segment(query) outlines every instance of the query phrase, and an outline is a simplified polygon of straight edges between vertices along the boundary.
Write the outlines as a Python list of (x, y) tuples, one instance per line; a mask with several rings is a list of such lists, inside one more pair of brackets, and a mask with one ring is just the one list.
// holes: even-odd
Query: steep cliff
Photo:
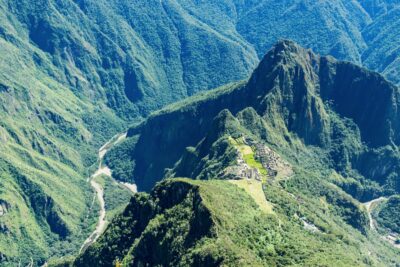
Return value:
[[(399, 259), (394, 250), (385, 249), (379, 241), (367, 241), (367, 237), (347, 226), (341, 216), (349, 209), (353, 210), (352, 220), (360, 216), (363, 224), (367, 224), (365, 213), (357, 208), (356, 204), (343, 194), (323, 183), (319, 188), (325, 188), (320, 193), (327, 196), (325, 204), (310, 200), (318, 193), (311, 188), (306, 189), (309, 195), (299, 191), (292, 191), (298, 200), (281, 187), (269, 186), (265, 189), (264, 203), (256, 203), (251, 194), (228, 181), (197, 181), (186, 179), (175, 179), (162, 181), (148, 194), (140, 193), (133, 198), (123, 213), (116, 217), (99, 240), (85, 251), (72, 263), (65, 262), (66, 266), (113, 266), (117, 265), (128, 266), (253, 266), (322, 265), (327, 266), (350, 265), (364, 266), (377, 265), (391, 265)], [(272, 204), (274, 209), (266, 212), (261, 206)], [(316, 230), (310, 230), (307, 225), (313, 225)], [(368, 246), (369, 242), (373, 242), (374, 246)]]
[[(378, 74), (346, 62), (337, 61), (330, 57), (321, 57), (288, 41), (282, 41), (275, 45), (266, 55), (248, 81), (230, 85), (172, 106), (154, 114), (147, 120), (129, 130), (127, 134), (136, 141), (122, 144), (106, 156), (110, 166), (114, 166), (113, 161), (121, 160), (116, 156), (121, 149), (127, 160), (126, 164), (131, 166), (124, 177), (129, 177), (136, 182), (141, 190), (148, 190), (181, 160), (181, 156), (185, 154), (183, 161), (195, 163), (187, 156), (193, 146), (198, 150), (196, 163), (211, 152), (206, 149), (200, 152), (202, 146), (209, 148), (224, 134), (250, 136), (267, 143), (303, 167), (309, 163), (309, 159), (314, 157), (316, 168), (323, 170), (335, 170), (345, 177), (352, 178), (347, 181), (352, 183), (354, 178), (362, 184), (367, 193), (357, 192), (349, 184), (340, 182), (342, 187), (359, 199), (365, 200), (384, 191), (388, 193), (399, 190), (398, 176), (399, 160), (398, 150), (399, 142), (399, 89), (388, 82)], [(189, 165), (184, 168), (195, 170), (197, 167)], [(194, 179), (198, 175), (185, 173)], [(373, 186), (375, 193), (370, 193)]]

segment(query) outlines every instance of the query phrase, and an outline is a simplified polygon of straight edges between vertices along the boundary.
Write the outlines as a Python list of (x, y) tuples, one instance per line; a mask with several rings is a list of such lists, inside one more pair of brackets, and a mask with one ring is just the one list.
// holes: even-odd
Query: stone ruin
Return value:
[(230, 166), (225, 169), (222, 174), (222, 176), (226, 179), (236, 180), (247, 179), (253, 179), (261, 181), (261, 174), (258, 169), (254, 168), (252, 168), (246, 164), (241, 154), (239, 153), (238, 152), (237, 163), (235, 166)]
[[(256, 160), (260, 162), (267, 171), (268, 175), (269, 182), (272, 182), (278, 175), (281, 177), (289, 177), (293, 175), (293, 171), (291, 165), (287, 162), (281, 158), (279, 154), (275, 152), (267, 146), (261, 143), (255, 141), (250, 138), (242, 138), (245, 144), (251, 147), (255, 150), (255, 156)], [(240, 152), (238, 152), (236, 165), (227, 167), (221, 174), (222, 177), (226, 179), (238, 180), (243, 179), (254, 179), (260, 181), (262, 180), (262, 176), (260, 172), (257, 168), (253, 168), (247, 165)]]
[(279, 154), (275, 152), (267, 146), (260, 143), (255, 144), (256, 150), (256, 159), (261, 162), (262, 165), (267, 171), (269, 178), (275, 178), (279, 175), (283, 177), (288, 177), (294, 174), (291, 165), (287, 162), (281, 158)]

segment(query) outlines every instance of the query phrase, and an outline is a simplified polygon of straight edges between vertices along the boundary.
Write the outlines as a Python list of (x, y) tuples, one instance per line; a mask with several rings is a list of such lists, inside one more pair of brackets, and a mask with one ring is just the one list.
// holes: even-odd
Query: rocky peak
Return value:
[(308, 73), (318, 69), (320, 57), (312, 52), (312, 51), (304, 48), (292, 41), (284, 40), (280, 41), (269, 50), (263, 58), (257, 68), (254, 72), (250, 80), (253, 84), (261, 85), (260, 83), (264, 82), (266, 77), (274, 71), (281, 68), (300, 67), (306, 68)]
[(300, 136), (306, 144), (319, 145), (325, 145), (327, 141), (325, 136), (320, 134), (328, 132), (328, 123), (326, 119), (326, 112), (323, 104), (319, 96), (320, 87), (319, 82), (320, 57), (309, 50), (303, 48), (291, 41), (284, 40), (277, 43), (265, 56), (253, 74), (249, 82), (249, 86), (253, 100), (252, 106), (261, 114), (266, 117), (275, 125), (284, 125), (286, 129), (281, 130), (293, 132)]
[(392, 142), (398, 144), (400, 138), (398, 134), (400, 128), (398, 107), (399, 103), (399, 88), (387, 81), (379, 74), (350, 63), (338, 61), (330, 57), (321, 57), (291, 41), (284, 40), (277, 43), (264, 57), (250, 79), (248, 86), (249, 103), (263, 116), (274, 122), (274, 125), (284, 125), (289, 132), (294, 132), (307, 144), (323, 146), (329, 144), (329, 116), (327, 116), (328, 109), (354, 121), (360, 129), (363, 141), (374, 147), (378, 147)]

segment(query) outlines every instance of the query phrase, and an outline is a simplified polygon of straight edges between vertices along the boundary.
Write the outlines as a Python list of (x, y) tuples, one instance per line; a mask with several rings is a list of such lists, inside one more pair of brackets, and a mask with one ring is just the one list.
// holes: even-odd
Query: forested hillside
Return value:
[(244, 38), (256, 51), (260, 59), (272, 45), (280, 39), (290, 39), (323, 55), (331, 55), (339, 59), (351, 61), (382, 73), (390, 80), (396, 83), (400, 83), (399, 76), (400, 36), (398, 32), (400, 20), (399, 12), (400, 4), (399, 0), (360, 0), (344, 1), (340, 0), (330, 1), (278, 1), (270, 0), (256, 1), (225, 0), (221, 1), (203, 1), (199, 3), (192, 1), (178, 1), (184, 7), (200, 19), (222, 30), (230, 28)]
[(17, 262), (28, 263), (32, 260), (37, 263), (42, 263), (51, 256), (76, 253), (96, 222), (97, 205), (87, 179), (96, 160), (96, 150), (112, 135), (121, 131), (131, 122), (166, 104), (197, 92), (201, 89), (213, 88), (229, 81), (245, 77), (256, 61), (256, 54), (252, 48), (236, 37), (223, 36), (205, 24), (192, 22), (178, 6), (162, 6), (159, 1), (142, 1), (134, 3), (126, 1), (44, 1), (1, 1), (0, 8), (0, 111), (1, 162), (0, 200), (9, 206), (6, 213), (0, 217), (0, 247), (1, 261), (13, 264)]
[[(398, 148), (400, 140), (400, 128), (398, 107), (400, 103), (399, 88), (388, 82), (380, 75), (347, 62), (337, 61), (331, 57), (322, 57), (302, 48), (290, 41), (282, 41), (275, 45), (265, 56), (248, 81), (231, 84), (170, 106), (153, 114), (144, 122), (128, 130), (128, 140), (105, 155), (108, 165), (116, 169), (116, 179), (121, 172), (121, 179), (128, 177), (136, 182), (140, 189), (146, 191), (152, 188), (156, 182), (175, 170), (201, 170), (204, 175), (206, 164), (198, 168), (189, 164), (197, 164), (228, 150), (223, 144), (214, 147), (225, 132), (231, 132), (235, 135), (247, 135), (256, 136), (267, 142), (298, 162), (302, 162), (302, 154), (311, 156), (315, 164), (320, 163), (319, 169), (331, 168), (345, 177), (352, 178), (341, 185), (358, 199), (367, 200), (384, 192), (390, 193), (399, 192), (399, 161)], [(213, 159), (223, 165), (211, 164), (209, 174), (200, 177), (178, 172), (177, 176), (188, 176), (192, 178), (211, 178), (225, 167), (220, 159)], [(307, 159), (301, 165), (307, 166)], [(190, 165), (183, 168), (184, 163)], [(359, 99), (356, 103), (352, 99)]]
[[(389, 80), (398, 83), (399, 64), (398, 1), (269, 1), (255, 1), (224, 0), (220, 1), (160, 0), (38, 0), (0, 0), (0, 202), (6, 207), (0, 216), (0, 262), (13, 266), (17, 262), (43, 264), (49, 257), (77, 253), (82, 242), (94, 228), (98, 207), (87, 179), (96, 167), (97, 149), (112, 136), (141, 121), (154, 111), (176, 101), (219, 86), (247, 78), (270, 46), (280, 39), (292, 39), (323, 54), (328, 54), (363, 65), (380, 72)], [(360, 171), (362, 177), (372, 175), (377, 184), (365, 185), (359, 194), (366, 198), (369, 192), (396, 190), (396, 172), (391, 165), (385, 171), (394, 172), (380, 185), (382, 173), (345, 158), (341, 168), (353, 167)], [(391, 148), (380, 148), (363, 155), (362, 163), (373, 161), (376, 155), (382, 155), (381, 162), (396, 156)], [(126, 173), (134, 170), (130, 162), (115, 172), (121, 180), (133, 179)], [(342, 185), (349, 192), (359, 189), (358, 178), (352, 185)], [(389, 129), (385, 128), (382, 142), (387, 143)], [(190, 145), (195, 146), (201, 139), (192, 139)], [(173, 154), (169, 160), (176, 160), (179, 156)], [(163, 175), (157, 175), (150, 179), (158, 180)], [(133, 144), (137, 141), (131, 138), (127, 141)], [(201, 174), (201, 163), (196, 174)]]
[[(114, 147), (105, 155), (107, 165), (111, 167), (115, 178), (136, 183), (140, 191), (152, 192), (135, 196), (123, 213), (116, 217), (99, 240), (68, 264), (78, 266), (121, 264), (125, 266), (160, 265), (173, 266), (199, 265), (216, 266), (286, 266), (291, 265), (316, 266), (396, 266), (399, 262), (397, 246), (393, 239), (399, 236), (395, 212), (399, 191), (399, 161), (400, 129), (398, 107), (400, 103), (400, 90), (377, 73), (330, 57), (322, 57), (289, 41), (280, 41), (268, 52), (248, 80), (227, 85), (172, 105), (152, 114), (147, 120), (129, 129), (127, 140)], [(391, 195), (389, 202), (372, 214), (371, 203)], [(375, 226), (390, 229), (390, 239)], [(203, 181), (183, 180), (180, 176)]]

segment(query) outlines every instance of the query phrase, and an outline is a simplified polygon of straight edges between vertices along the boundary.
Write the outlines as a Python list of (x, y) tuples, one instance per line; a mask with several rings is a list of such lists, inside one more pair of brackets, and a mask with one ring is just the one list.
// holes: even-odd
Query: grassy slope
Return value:
[[(274, 213), (264, 213), (246, 191), (227, 181), (196, 181), (185, 179), (174, 179), (162, 182), (155, 188), (150, 197), (138, 197), (130, 203), (125, 211), (115, 219), (97, 245), (92, 247), (76, 261), (77, 266), (89, 266), (96, 263), (101, 266), (119, 262), (122, 266), (142, 264), (165, 264), (169, 266), (183, 266), (197, 264), (237, 266), (392, 266), (400, 260), (395, 250), (387, 247), (378, 239), (367, 242), (366, 236), (345, 224), (336, 214), (337, 204), (321, 201), (305, 189), (291, 192), (299, 199), (303, 199), (301, 203), (279, 185), (267, 186), (264, 193), (267, 199), (274, 204)], [(303, 224), (299, 218), (304, 216), (319, 227), (321, 232), (310, 232), (303, 228)], [(103, 250), (110, 246), (119, 249), (113, 251)], [(159, 211), (149, 214), (149, 207)], [(195, 214), (201, 211), (202, 215), (197, 218)], [(144, 218), (150, 215), (149, 222)], [(128, 225), (137, 225), (133, 229)], [(339, 194), (338, 199), (345, 197)], [(210, 218), (212, 225), (207, 223)]]
[[(246, 137), (268, 145), (292, 164), (295, 174), (291, 179), (281, 179), (265, 189), (267, 202), (272, 203), (274, 213), (284, 215), (281, 219), (287, 227), (281, 234), (287, 240), (281, 244), (281, 236), (271, 236), (271, 243), (278, 242), (274, 259), (282, 265), (316, 265), (320, 262), (326, 265), (340, 266), (359, 265), (394, 265), (400, 261), (395, 250), (390, 245), (368, 230), (368, 217), (360, 202), (397, 190), (394, 175), (373, 176), (373, 171), (382, 167), (380, 163), (370, 163), (370, 159), (390, 163), (391, 170), (386, 169), (390, 174), (398, 169), (396, 136), (390, 145), (384, 144), (389, 137), (385, 133), (374, 135), (368, 130), (371, 122), (381, 125), (387, 115), (393, 119), (396, 113), (389, 110), (379, 111), (378, 102), (393, 101), (392, 105), (397, 106), (398, 89), (376, 74), (343, 62), (337, 62), (332, 59), (316, 58), (308, 52), (289, 42), (279, 44), (268, 54), (246, 86), (242, 84), (231, 85), (174, 105), (154, 114), (144, 123), (129, 130), (128, 136), (133, 136), (135, 142), (122, 144), (108, 155), (110, 161), (121, 160), (121, 155), (140, 166), (142, 173), (155, 173), (175, 177), (187, 176), (196, 179), (220, 178), (217, 174), (232, 163), (229, 136)], [(328, 93), (342, 90), (356, 94), (362, 89), (365, 105), (370, 107), (368, 124), (363, 120), (364, 106), (349, 111), (347, 100)], [(216, 200), (212, 203), (219, 211), (228, 209), (218, 205), (223, 203), (222, 197), (230, 194), (219, 188), (214, 190)], [(315, 234), (306, 234), (300, 231), (303, 221), (310, 222), (320, 230)], [(247, 146), (236, 144), (243, 153), (248, 155), (248, 163), (254, 164), (251, 149)], [(154, 178), (132, 176), (138, 182), (154, 183)], [(317, 74), (332, 79), (320, 84), (314, 83)], [(144, 152), (149, 154), (149, 166), (147, 170), (147, 161), (143, 160)], [(388, 98), (377, 98), (376, 92), (384, 93)], [(370, 91), (366, 91), (361, 80), (370, 85)], [(152, 231), (167, 222), (152, 225)], [(257, 241), (253, 240), (247, 245), (253, 249)], [(241, 243), (247, 237), (240, 236), (235, 242)], [(154, 171), (154, 162), (162, 169), (158, 172)], [(258, 189), (257, 194), (252, 196), (261, 202)], [(227, 221), (221, 228), (231, 229)], [(368, 148), (363, 140), (373, 141)], [(393, 154), (384, 154), (386, 149), (393, 150)], [(260, 243), (260, 251), (269, 245)], [(304, 75), (290, 76), (300, 72), (304, 69)], [(198, 167), (209, 174), (196, 172)], [(372, 127), (371, 129), (380, 131), (386, 128)], [(141, 252), (135, 248), (131, 250), (132, 254)], [(330, 70), (339, 70), (333, 73), (322, 73)], [(367, 164), (363, 164), (358, 159), (366, 160)], [(145, 140), (156, 140), (152, 144)], [(159, 238), (165, 237), (161, 231)], [(168, 158), (169, 162), (159, 160)], [(393, 137), (398, 135), (395, 129)]]
[[(71, 233), (67, 240), (61, 240), (49, 230), (49, 226), (35, 215), (27, 194), (9, 173), (3, 173), (9, 178), (0, 180), (1, 190), (0, 199), (9, 201), (13, 208), (0, 220), (10, 231), (0, 233), (0, 251), (12, 266), (16, 262), (28, 263), (32, 255), (35, 262), (41, 263), (50, 256), (66, 254), (77, 250), (81, 242), (94, 225), (94, 218), (97, 208), (93, 206), (92, 190), (85, 181), (95, 160), (96, 150), (110, 137), (127, 124), (119, 117), (137, 119), (158, 107), (202, 89), (213, 87), (248, 73), (255, 61), (255, 53), (238, 42), (219, 35), (209, 27), (194, 20), (177, 6), (172, 5), (160, 16), (156, 16), (155, 24), (148, 24), (153, 18), (143, 16), (143, 8), (149, 16), (154, 9), (163, 9), (159, 4), (142, 1), (142, 7), (126, 3), (99, 1), (87, 2), (61, 1), (18, 2), (2, 0), (0, 10), (0, 139), (0, 157), (15, 167), (35, 185), (39, 186), (45, 196), (53, 200), (57, 213), (67, 226)], [(226, 61), (220, 62), (221, 52), (236, 56), (224, 57)], [(196, 42), (198, 38), (207, 39), (207, 43)], [(203, 57), (206, 47), (211, 56)], [(206, 66), (213, 66), (213, 71), (206, 71)], [(159, 26), (163, 28), (163, 32), (158, 32)], [(234, 59), (239, 64), (231, 64)], [(188, 47), (180, 46), (185, 42)], [(140, 21), (131, 19), (140, 17)], [(184, 51), (189, 54), (179, 55)], [(192, 55), (196, 51), (201, 54)]]
[[(142, 1), (139, 6), (123, 1), (112, 2), (102, 1), (18, 1), (2, 0), (0, 8), (0, 70), (0, 135), (2, 142), (1, 157), (9, 161), (43, 188), (47, 195), (54, 199), (61, 215), (74, 232), (85, 215), (85, 211), (91, 204), (90, 191), (82, 182), (88, 174), (85, 168), (94, 162), (95, 149), (122, 127), (123, 122), (115, 114), (127, 118), (138, 118), (170, 102), (202, 90), (245, 77), (256, 61), (256, 52), (236, 30), (237, 22), (241, 30), (255, 27), (264, 31), (266, 25), (249, 25), (254, 19), (251, 12), (246, 20), (246, 7), (242, 5), (238, 13), (233, 12), (223, 16), (202, 16), (205, 14), (221, 14), (221, 10), (234, 10), (231, 2), (207, 3), (199, 8), (186, 1), (172, 1), (162, 5), (157, 2)], [(356, 60), (357, 56), (356, 47), (363, 47), (354, 30), (364, 23), (364, 15), (356, 14), (355, 26), (349, 25), (347, 19), (350, 15), (341, 5), (332, 7), (324, 6), (328, 11), (344, 15), (342, 30), (348, 26), (350, 35), (342, 31), (334, 37), (326, 35), (324, 40), (330, 44), (320, 43), (317, 48), (321, 52), (331, 51), (344, 57), (348, 54)], [(71, 208), (66, 199), (74, 191), (88, 194), (74, 204), (78, 214), (72, 220), (61, 214), (70, 212)], [(253, 36), (261, 36), (254, 41), (259, 53), (273, 41), (264, 40), (264, 36), (256, 32)], [(314, 6), (307, 23), (312, 23), (321, 11)], [(320, 32), (331, 33), (332, 27), (323, 28), (311, 34), (320, 40)], [(8, 190), (1, 197), (10, 199), (11, 185), (1, 182)], [(289, 32), (275, 37), (298, 38)], [(46, 225), (40, 227), (31, 214), (30, 223), (44, 229)], [(18, 205), (28, 210), (30, 204), (20, 201)], [(345, 47), (337, 53), (334, 48), (337, 43)], [(354, 38), (358, 44), (351, 45), (348, 39)], [(61, 194), (66, 189), (69, 194)], [(35, 239), (33, 234), (28, 240)], [(58, 182), (59, 177), (66, 178)], [(8, 243), (12, 239), (7, 235)], [(22, 234), (18, 239), (28, 235)]]
[(271, 203), (267, 202), (263, 191), (263, 186), (262, 182), (254, 180), (231, 180), (230, 182), (236, 185), (240, 188), (243, 188), (254, 200), (257, 203), (261, 210), (267, 213), (273, 213), (273, 209)]

